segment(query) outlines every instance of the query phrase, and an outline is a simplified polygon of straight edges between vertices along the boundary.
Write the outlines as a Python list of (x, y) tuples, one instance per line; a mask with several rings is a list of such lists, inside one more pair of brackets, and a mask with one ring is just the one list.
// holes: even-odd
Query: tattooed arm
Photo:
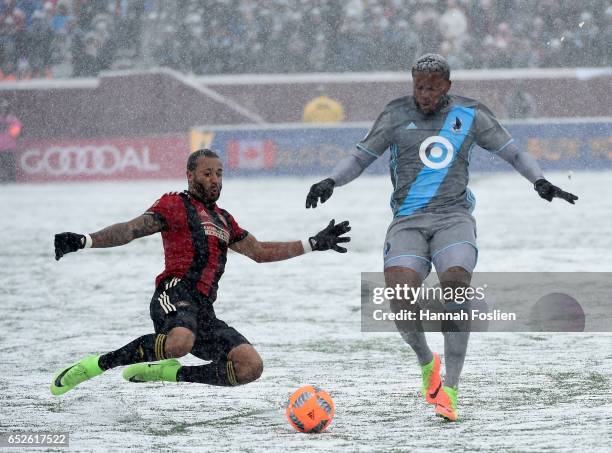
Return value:
[(156, 233), (162, 231), (165, 225), (163, 219), (155, 214), (146, 213), (127, 222), (118, 223), (91, 234), (92, 244), (92, 248), (102, 248), (120, 246), (128, 243), (135, 239)]
[(235, 251), (250, 258), (258, 263), (279, 261), (295, 257), (304, 253), (304, 249), (301, 241), (285, 242), (260, 242), (249, 233), (244, 239), (231, 245), (230, 248)]
[(163, 218), (160, 214), (146, 213), (128, 222), (115, 224), (90, 235), (85, 235), (71, 232), (67, 232), (56, 234), (54, 239), (55, 259), (60, 260), (65, 254), (78, 251), (78, 250), (91, 247), (102, 248), (118, 246), (126, 244), (134, 239), (162, 231), (166, 226)]
[(281, 242), (260, 242), (253, 236), (249, 234), (243, 239), (230, 245), (231, 249), (248, 257), (259, 263), (266, 262), (280, 261), (295, 257), (311, 251), (317, 251), (334, 250), (340, 253), (346, 253), (347, 249), (337, 244), (342, 243), (350, 242), (350, 237), (342, 236), (351, 230), (348, 220), (335, 225), (335, 220), (331, 220), (327, 227), (305, 241)]

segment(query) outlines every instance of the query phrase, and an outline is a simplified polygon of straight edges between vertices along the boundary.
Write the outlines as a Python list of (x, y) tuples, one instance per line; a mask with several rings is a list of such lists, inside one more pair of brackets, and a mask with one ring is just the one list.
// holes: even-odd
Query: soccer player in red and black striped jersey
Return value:
[[(52, 379), (51, 394), (59, 395), (71, 390), (79, 384), (113, 367), (130, 365), (124, 370), (123, 377), (132, 382), (163, 381), (177, 381), (196, 382), (222, 386), (232, 386), (251, 382), (259, 378), (263, 370), (263, 363), (256, 349), (235, 329), (216, 317), (213, 306), (217, 293), (218, 283), (223, 273), (229, 248), (260, 263), (284, 260), (312, 251), (334, 250), (343, 254), (347, 250), (338, 244), (351, 240), (344, 234), (351, 230), (347, 220), (336, 225), (333, 219), (326, 228), (304, 241), (282, 242), (260, 242), (251, 234), (240, 227), (232, 215), (216, 204), (221, 192), (223, 171), (221, 159), (212, 151), (205, 149), (190, 154), (187, 164), (188, 190), (165, 194), (143, 214), (128, 222), (115, 224), (90, 235), (65, 232), (55, 235), (55, 252), (57, 261), (65, 254), (89, 247), (100, 248), (123, 245), (137, 238), (161, 232), (165, 258), (165, 270), (156, 278), (156, 289), (149, 306), (155, 333), (142, 336), (114, 351), (100, 355), (91, 355), (59, 371)], [(211, 363), (198, 366), (182, 366), (177, 359), (189, 353)]]

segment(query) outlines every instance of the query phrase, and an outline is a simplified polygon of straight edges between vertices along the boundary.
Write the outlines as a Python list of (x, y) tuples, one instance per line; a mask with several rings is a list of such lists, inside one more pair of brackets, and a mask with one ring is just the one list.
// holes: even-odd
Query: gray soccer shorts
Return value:
[(384, 269), (395, 266), (413, 269), (424, 279), (428, 277), (432, 263), (440, 274), (451, 267), (459, 266), (471, 273), (476, 265), (478, 252), (476, 241), (476, 223), (472, 215), (467, 210), (441, 213), (419, 213), (408, 216), (401, 216), (394, 218), (388, 229), (383, 252), (384, 258)]

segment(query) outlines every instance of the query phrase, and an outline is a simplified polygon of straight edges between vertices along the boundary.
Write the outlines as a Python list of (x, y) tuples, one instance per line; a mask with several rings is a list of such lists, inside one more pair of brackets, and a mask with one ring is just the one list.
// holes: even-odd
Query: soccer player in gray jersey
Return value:
[[(325, 202), (332, 194), (334, 187), (344, 185), (356, 178), (390, 147), (390, 172), (394, 190), (390, 201), (394, 217), (388, 229), (383, 253), (385, 280), (388, 287), (405, 286), (420, 287), (434, 265), (443, 288), (464, 288), (470, 285), (472, 273), (477, 261), (476, 226), (472, 215), (475, 199), (468, 187), (470, 158), (473, 147), (477, 145), (504, 159), (533, 184), (539, 195), (548, 201), (558, 197), (572, 204), (579, 198), (547, 182), (535, 159), (515, 145), (511, 136), (488, 108), (476, 100), (447, 93), (451, 86), (449, 65), (442, 55), (424, 54), (412, 66), (413, 94), (391, 101), (380, 114), (369, 132), (352, 153), (336, 165), (331, 176), (312, 186), (306, 200), (306, 207), (316, 207), (318, 201)], [(422, 370), (423, 392), (427, 402), (435, 405), (436, 414), (452, 421), (457, 420), (457, 388), (466, 353), (469, 335), (469, 325), (443, 324), (446, 371), (444, 383), (440, 376), (440, 357), (429, 349), (418, 315), (415, 321), (396, 321), (399, 332), (415, 352)], [(419, 310), (410, 300), (391, 300), (392, 310)]]

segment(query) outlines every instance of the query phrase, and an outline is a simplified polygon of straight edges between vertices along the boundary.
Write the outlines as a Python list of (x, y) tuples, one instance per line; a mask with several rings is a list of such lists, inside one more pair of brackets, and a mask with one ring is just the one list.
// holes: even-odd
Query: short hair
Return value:
[(219, 158), (219, 155), (213, 151), (209, 149), (200, 149), (191, 153), (188, 158), (187, 165), (187, 171), (194, 171), (197, 166), (197, 162), (200, 157), (215, 158)]
[(428, 53), (419, 57), (414, 63), (412, 67), (412, 76), (416, 73), (440, 73), (445, 80), (450, 80), (450, 67), (447, 60), (443, 56), (439, 54)]

